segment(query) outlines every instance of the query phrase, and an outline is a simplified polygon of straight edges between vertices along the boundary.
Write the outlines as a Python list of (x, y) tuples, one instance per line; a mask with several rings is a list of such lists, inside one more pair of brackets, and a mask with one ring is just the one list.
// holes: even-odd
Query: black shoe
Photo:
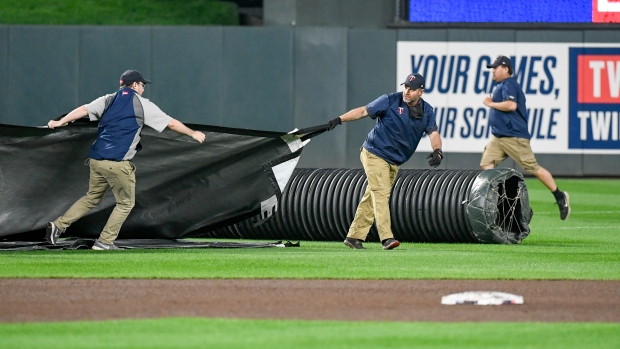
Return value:
[(344, 244), (352, 249), (365, 249), (362, 244), (361, 240), (356, 239), (347, 237), (344, 241)]
[(383, 250), (390, 250), (395, 248), (399, 246), (400, 244), (400, 242), (399, 241), (392, 238), (388, 239), (383, 243)]
[(563, 192), (564, 195), (563, 199), (560, 200), (556, 202), (558, 204), (560, 212), (560, 216), (561, 220), (565, 220), (570, 214), (571, 210), (569, 202), (569, 195), (567, 192)]
[(101, 242), (97, 239), (94, 243), (92, 247), (93, 250), (124, 250), (124, 249), (115, 245), (114, 243), (108, 244)]
[(59, 237), (63, 232), (52, 222), (48, 222), (46, 226), (46, 235), (45, 237), (46, 241), (53, 245), (55, 245)]

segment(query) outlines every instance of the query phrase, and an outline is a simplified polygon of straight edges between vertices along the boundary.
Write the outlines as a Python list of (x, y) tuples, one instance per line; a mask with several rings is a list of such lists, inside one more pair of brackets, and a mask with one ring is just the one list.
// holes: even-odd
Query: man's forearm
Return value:
[(85, 106), (81, 106), (76, 108), (72, 111), (59, 120), (62, 124), (65, 124), (76, 120), (88, 115), (88, 111)]
[(441, 138), (438, 132), (434, 132), (429, 135), (431, 146), (433, 150), (442, 148), (442, 143)]
[(190, 128), (186, 126), (181, 122), (175, 119), (174, 119), (169, 123), (168, 127), (172, 130), (178, 133), (186, 135), (191, 137), (193, 132)]
[(347, 122), (357, 120), (369, 115), (368, 114), (365, 106), (363, 106), (351, 110), (344, 114), (340, 116), (340, 117), (343, 122)]

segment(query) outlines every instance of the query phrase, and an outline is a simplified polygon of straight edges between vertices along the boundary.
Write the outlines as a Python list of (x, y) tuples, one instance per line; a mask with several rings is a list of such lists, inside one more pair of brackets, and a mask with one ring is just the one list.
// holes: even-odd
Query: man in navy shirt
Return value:
[(140, 72), (135, 70), (127, 70), (120, 76), (120, 88), (117, 92), (103, 96), (88, 104), (78, 107), (59, 120), (51, 120), (48, 124), (49, 129), (59, 127), (88, 115), (90, 119), (99, 121), (96, 140), (90, 148), (89, 157), (90, 174), (89, 189), (86, 195), (73, 204), (66, 213), (47, 225), (46, 240), (55, 245), (59, 236), (74, 222), (85, 215), (101, 201), (107, 189), (111, 187), (116, 200), (116, 205), (100, 235), (93, 245), (93, 250), (120, 250), (113, 242), (117, 237), (122, 225), (135, 204), (135, 167), (131, 160), (141, 148), (140, 141), (140, 134), (144, 124), (161, 133), (166, 127), (174, 131), (188, 136), (201, 143), (206, 139), (202, 132), (192, 130), (179, 121), (169, 116), (148, 99), (142, 97), (145, 87), (150, 81), (143, 78)]
[(369, 116), (377, 121), (374, 128), (370, 131), (361, 149), (360, 157), (368, 182), (365, 193), (357, 209), (344, 244), (352, 249), (364, 249), (362, 243), (366, 238), (375, 219), (384, 251), (399, 247), (400, 242), (394, 238), (391, 228), (389, 201), (399, 166), (408, 160), (414, 153), (422, 136), (426, 133), (429, 137), (434, 152), (427, 156), (430, 166), (437, 167), (443, 159), (441, 138), (439, 134), (433, 107), (421, 98), (424, 92), (425, 79), (419, 74), (410, 74), (402, 84), (404, 91), (383, 95), (367, 105), (353, 109), (328, 122), (328, 131), (332, 129), (343, 122), (353, 121)]
[(570, 214), (569, 196), (567, 192), (560, 191), (555, 182), (550, 172), (538, 164), (530, 146), (530, 135), (528, 129), (527, 113), (525, 104), (526, 99), (519, 84), (513, 76), (512, 66), (509, 58), (505, 56), (498, 56), (494, 62), (486, 68), (493, 68), (493, 79), (498, 83), (491, 96), (487, 96), (482, 103), (491, 109), (489, 120), (492, 136), (483, 153), (480, 165), (484, 170), (493, 168), (509, 157), (519, 164), (525, 171), (537, 177), (553, 194), (559, 207), (561, 220), (565, 220)]

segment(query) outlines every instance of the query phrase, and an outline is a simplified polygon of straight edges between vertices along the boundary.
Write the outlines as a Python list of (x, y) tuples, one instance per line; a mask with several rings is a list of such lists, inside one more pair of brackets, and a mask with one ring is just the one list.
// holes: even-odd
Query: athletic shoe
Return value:
[(124, 249), (115, 245), (114, 243), (108, 244), (101, 242), (97, 239), (94, 243), (92, 247), (93, 250), (124, 250)]
[(356, 239), (347, 237), (344, 241), (344, 244), (352, 249), (365, 249), (362, 244), (361, 240)]
[(564, 196), (564, 198), (556, 202), (558, 204), (560, 212), (560, 216), (561, 220), (565, 220), (570, 214), (571, 210), (569, 202), (569, 196), (568, 192), (563, 192)]
[(383, 243), (383, 250), (390, 250), (395, 248), (399, 246), (400, 244), (400, 242), (399, 241), (392, 238), (388, 239)]
[(46, 241), (53, 245), (55, 245), (59, 237), (63, 232), (52, 222), (48, 222), (46, 226), (46, 235), (45, 237)]

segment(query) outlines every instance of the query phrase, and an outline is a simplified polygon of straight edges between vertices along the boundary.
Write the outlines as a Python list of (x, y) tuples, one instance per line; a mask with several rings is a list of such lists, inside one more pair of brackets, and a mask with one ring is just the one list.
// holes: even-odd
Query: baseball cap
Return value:
[(145, 84), (151, 83), (151, 81), (144, 79), (142, 75), (139, 71), (135, 70), (127, 70), (121, 75), (120, 80), (120, 85), (129, 85), (135, 82), (141, 82)]
[(409, 87), (413, 90), (415, 90), (419, 88), (424, 88), (425, 80), (423, 76), (419, 74), (409, 74), (406, 79), (401, 85), (405, 85)]
[(488, 65), (487, 64), (487, 68), (493, 68), (497, 67), (501, 65), (508, 67), (512, 69), (511, 62), (511, 61), (508, 57), (499, 55), (492, 64)]

